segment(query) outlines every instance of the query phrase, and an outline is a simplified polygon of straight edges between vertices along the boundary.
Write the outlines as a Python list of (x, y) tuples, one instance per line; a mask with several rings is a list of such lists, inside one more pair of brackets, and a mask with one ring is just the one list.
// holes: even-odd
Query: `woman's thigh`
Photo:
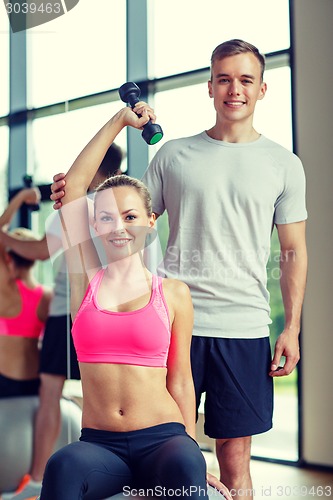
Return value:
[(132, 475), (128, 466), (124, 461), (111, 451), (93, 443), (79, 441), (68, 445), (57, 452), (49, 459), (45, 471), (40, 499), (45, 500), (75, 500), (79, 499), (90, 500), (96, 500), (111, 496), (122, 491), (124, 487), (131, 485)]
[[(162, 496), (162, 491), (167, 497), (175, 496), (185, 497), (190, 496), (193, 500), (198, 498), (202, 499), (206, 497), (207, 492), (206, 475), (206, 463), (198, 444), (186, 434), (181, 436), (175, 436), (166, 441), (144, 458), (139, 461), (137, 469), (140, 478), (144, 479), (143, 483), (145, 487), (156, 488), (155, 496)], [(140, 484), (142, 480), (138, 480), (138, 474), (136, 474), (136, 482)]]

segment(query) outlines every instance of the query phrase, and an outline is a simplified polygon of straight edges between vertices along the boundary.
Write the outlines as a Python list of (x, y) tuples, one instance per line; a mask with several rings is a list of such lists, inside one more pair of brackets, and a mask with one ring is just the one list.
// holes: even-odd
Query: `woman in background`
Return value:
[[(34, 261), (22, 258), (0, 243), (0, 398), (20, 396), (38, 395), (39, 383), (39, 344), (47, 317), (50, 302), (52, 295), (51, 291), (38, 283), (33, 275), (33, 269)], [(40, 196), (39, 191), (34, 188), (22, 190), (12, 198), (8, 206), (0, 218), (0, 228), (7, 229), (13, 217), (23, 203), (36, 204)], [(33, 232), (25, 228), (18, 228), (11, 232), (17, 238), (34, 240)]]

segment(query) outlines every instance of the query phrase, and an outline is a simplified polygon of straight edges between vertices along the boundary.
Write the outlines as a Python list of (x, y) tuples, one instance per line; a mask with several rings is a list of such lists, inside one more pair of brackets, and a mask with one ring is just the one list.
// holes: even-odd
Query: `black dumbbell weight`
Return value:
[[(119, 87), (119, 95), (122, 101), (128, 104), (133, 108), (136, 103), (140, 101), (141, 89), (133, 82), (128, 82)], [(152, 123), (150, 119), (149, 121), (143, 128), (142, 136), (145, 141), (150, 145), (154, 145), (161, 140), (163, 136), (163, 132), (161, 127), (157, 123)]]

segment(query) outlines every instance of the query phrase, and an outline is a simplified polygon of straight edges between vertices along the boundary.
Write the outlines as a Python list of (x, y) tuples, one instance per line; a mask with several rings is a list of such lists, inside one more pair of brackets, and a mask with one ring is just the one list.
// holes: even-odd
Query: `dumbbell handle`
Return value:
[[(140, 101), (141, 89), (133, 82), (128, 82), (119, 87), (119, 95), (122, 101), (127, 103), (133, 108), (136, 103)], [(161, 127), (157, 123), (152, 123), (150, 119), (143, 127), (142, 138), (150, 145), (155, 144), (161, 140), (163, 136), (163, 132)]]
[[(32, 176), (28, 175), (23, 176), (23, 181), (26, 188), (30, 188), (33, 187), (33, 181)], [(32, 211), (37, 211), (40, 209), (40, 205), (38, 204), (31, 204), (27, 205), (28, 209)]]

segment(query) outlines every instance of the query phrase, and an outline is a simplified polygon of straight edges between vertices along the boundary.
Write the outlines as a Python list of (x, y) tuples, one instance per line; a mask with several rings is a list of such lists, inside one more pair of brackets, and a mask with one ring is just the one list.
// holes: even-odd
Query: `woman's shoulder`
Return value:
[(8, 265), (7, 254), (5, 246), (0, 242), (0, 272), (1, 284), (6, 278), (6, 280), (10, 277), (10, 273)]
[(35, 288), (38, 288), (41, 292), (41, 297), (37, 310), (37, 315), (41, 322), (46, 322), (47, 318), (48, 318), (50, 305), (53, 298), (53, 289), (50, 287), (43, 285), (39, 285)]
[(193, 304), (190, 291), (188, 285), (181, 281), (176, 279), (170, 278), (163, 278), (162, 282), (165, 299), (169, 309), (169, 317), (172, 325), (177, 317), (181, 321), (189, 321), (193, 320)]
[(48, 286), (44, 285), (40, 285), (41, 287), (42, 292), (42, 296), (47, 302), (51, 302), (51, 301), (53, 298), (54, 292), (53, 287)]
[(189, 286), (183, 282), (177, 279), (171, 278), (162, 278), (163, 291), (172, 297), (175, 301), (178, 300), (183, 300), (187, 298), (191, 298)]

